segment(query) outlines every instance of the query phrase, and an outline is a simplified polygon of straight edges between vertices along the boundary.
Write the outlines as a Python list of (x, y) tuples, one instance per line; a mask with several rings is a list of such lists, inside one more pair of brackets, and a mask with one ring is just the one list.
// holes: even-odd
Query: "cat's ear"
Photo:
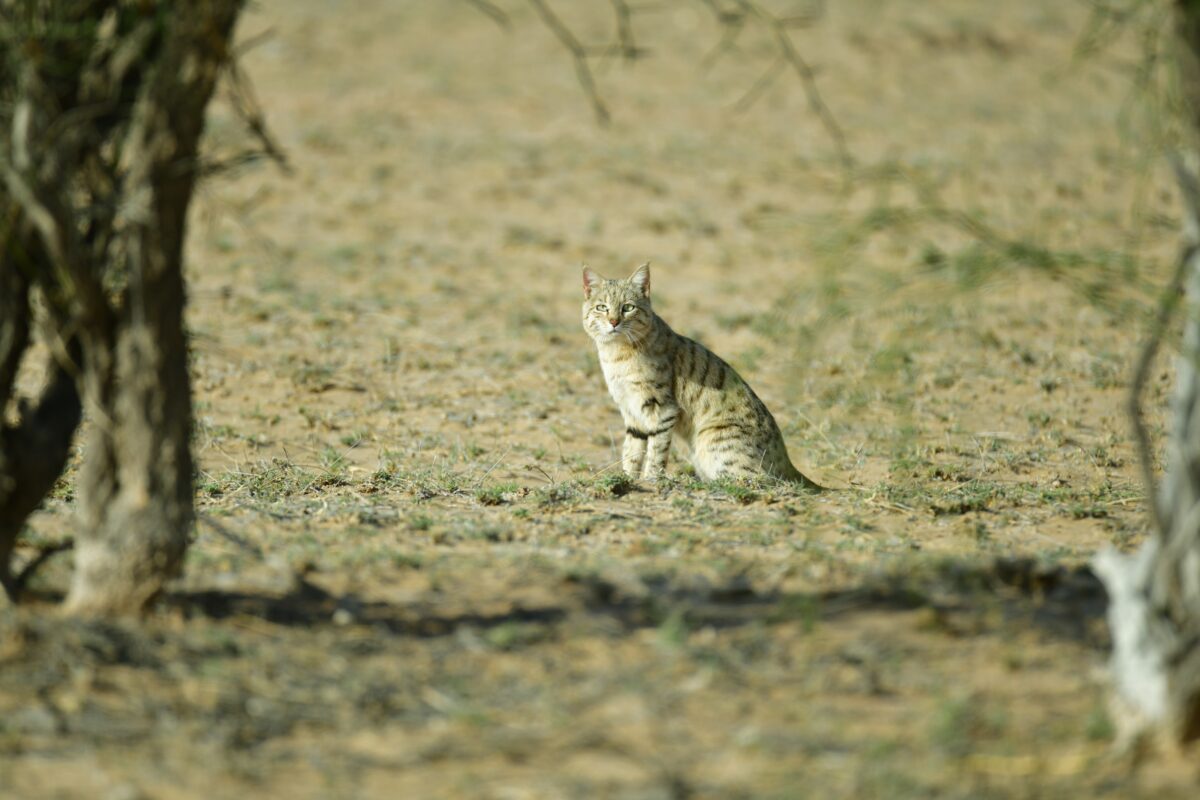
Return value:
[(649, 297), (650, 293), (650, 262), (646, 262), (637, 268), (633, 274), (629, 277), (628, 282), (640, 291), (643, 296)]
[(582, 270), (583, 286), (585, 299), (590, 297), (592, 293), (600, 283), (604, 280), (603, 277), (585, 265)]

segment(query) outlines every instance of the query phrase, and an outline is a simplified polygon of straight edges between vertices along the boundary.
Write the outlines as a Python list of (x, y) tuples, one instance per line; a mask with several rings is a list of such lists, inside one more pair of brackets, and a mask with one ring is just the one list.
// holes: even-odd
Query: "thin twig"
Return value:
[[(1163, 536), (1167, 534), (1166, 520), (1161, 507), (1154, 470), (1153, 453), (1149, 433), (1142, 415), (1141, 398), (1161, 342), (1182, 299), (1186, 272), (1192, 260), (1200, 254), (1200, 243), (1195, 239), (1196, 232), (1189, 230), (1189, 240), (1180, 253), (1171, 280), (1161, 296), (1151, 332), (1140, 351), (1128, 397), (1127, 412), (1131, 419), (1144, 484), (1157, 531)], [(1200, 216), (1200, 190), (1195, 177), (1176, 155), (1171, 160), (1180, 186), (1186, 212), (1185, 228), (1194, 227)]]
[(235, 111), (254, 137), (258, 140), (262, 153), (273, 161), (287, 176), (293, 173), (284, 151), (279, 147), (269, 129), (263, 112), (254, 92), (252, 84), (242, 71), (236, 57), (231, 57), (225, 63), (231, 103)]
[(472, 491), (479, 488), (490, 475), (507, 457), (511, 452), (514, 446), (510, 445), (504, 452), (479, 478), (472, 487)]
[(733, 50), (741, 33), (745, 28), (746, 15), (740, 13), (730, 14), (722, 11), (714, 6), (710, 5), (713, 10), (722, 32), (721, 37), (713, 47), (701, 60), (702, 69), (709, 70), (726, 54)]
[(233, 49), (235, 58), (240, 58), (253, 49), (273, 39), (277, 31), (273, 28), (266, 28), (264, 30), (240, 40)]
[(736, 113), (742, 113), (749, 110), (766, 92), (775, 82), (787, 64), (786, 59), (782, 56), (777, 56), (768, 67), (749, 89), (736, 101), (732, 108)]
[(708, 8), (722, 31), (721, 40), (701, 59), (704, 69), (711, 68), (723, 55), (732, 50), (748, 19), (752, 17), (768, 29), (775, 43), (777, 58), (734, 106), (735, 111), (743, 111), (751, 106), (774, 81), (785, 66), (790, 67), (800, 80), (809, 108), (816, 116), (834, 145), (843, 168), (848, 171), (854, 164), (843, 130), (826, 102), (818, 85), (816, 72), (797, 49), (790, 35), (792, 29), (810, 26), (820, 17), (819, 11), (801, 15), (777, 16), (752, 0), (734, 0), (735, 9), (727, 9), (715, 0), (698, 0)]
[(511, 23), (507, 14), (499, 7), (488, 0), (463, 0), (494, 21), (499, 26), (506, 31), (510, 29)]
[(266, 159), (271, 159), (271, 156), (260, 149), (248, 149), (220, 159), (200, 160), (197, 175), (202, 179), (208, 179), (218, 175), (233, 172), (241, 168)]
[(550, 8), (543, 0), (527, 0), (538, 14), (546, 26), (569, 52), (573, 58), (578, 80), (593, 109), (598, 125), (607, 126), (610, 120), (610, 114), (599, 94), (587, 58), (587, 52), (572, 32)]
[(839, 158), (845, 168), (852, 168), (854, 161), (850, 154), (844, 133), (825, 101), (816, 81), (816, 73), (795, 47), (787, 26), (776, 16), (765, 10), (757, 3), (750, 0), (738, 0), (739, 5), (760, 19), (773, 32), (780, 55), (783, 56), (801, 81), (810, 109), (818, 118), (833, 142)]
[(631, 10), (625, 0), (610, 0), (616, 18), (617, 36), (619, 51), (623, 58), (627, 60), (632, 60), (638, 57), (639, 51), (635, 44), (632, 22)]
[(1160, 531), (1165, 531), (1164, 522), (1158, 502), (1157, 483), (1154, 474), (1152, 448), (1149, 434), (1141, 412), (1141, 398), (1164, 335), (1178, 306), (1183, 292), (1183, 281), (1190, 260), (1200, 252), (1196, 245), (1187, 245), (1180, 254), (1172, 278), (1161, 296), (1152, 328), (1139, 353), (1128, 397), (1127, 411), (1133, 426), (1143, 480), (1157, 526)]

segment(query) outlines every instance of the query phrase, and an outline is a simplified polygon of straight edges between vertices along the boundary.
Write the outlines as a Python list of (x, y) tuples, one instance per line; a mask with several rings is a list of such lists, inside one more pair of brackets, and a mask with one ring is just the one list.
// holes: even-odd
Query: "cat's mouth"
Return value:
[(598, 329), (598, 337), (603, 339), (610, 340), (621, 338), (628, 338), (628, 330), (622, 325), (617, 327), (602, 327)]

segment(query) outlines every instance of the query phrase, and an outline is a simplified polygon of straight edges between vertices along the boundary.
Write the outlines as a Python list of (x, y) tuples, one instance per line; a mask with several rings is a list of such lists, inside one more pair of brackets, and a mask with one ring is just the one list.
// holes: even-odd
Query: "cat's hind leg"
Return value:
[(723, 478), (748, 478), (764, 475), (764, 453), (758, 452), (744, 440), (749, 437), (739, 424), (724, 423), (710, 426), (697, 432), (693, 447), (692, 461), (698, 475), (704, 480), (715, 480)]

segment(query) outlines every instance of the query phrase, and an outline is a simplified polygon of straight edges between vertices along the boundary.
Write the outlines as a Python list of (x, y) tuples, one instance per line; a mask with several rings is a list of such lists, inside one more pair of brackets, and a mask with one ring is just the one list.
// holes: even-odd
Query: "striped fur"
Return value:
[(584, 267), (583, 278), (585, 299), (582, 309), (583, 326), (596, 345), (606, 383), (623, 416), (626, 429), (622, 458), (623, 469), (629, 476), (655, 480), (665, 472), (672, 438), (690, 454), (690, 460), (701, 478), (769, 476), (820, 489), (791, 464), (779, 427), (765, 405), (732, 367), (702, 345), (673, 331), (651, 308), (649, 264), (643, 264), (626, 280), (609, 280)]

